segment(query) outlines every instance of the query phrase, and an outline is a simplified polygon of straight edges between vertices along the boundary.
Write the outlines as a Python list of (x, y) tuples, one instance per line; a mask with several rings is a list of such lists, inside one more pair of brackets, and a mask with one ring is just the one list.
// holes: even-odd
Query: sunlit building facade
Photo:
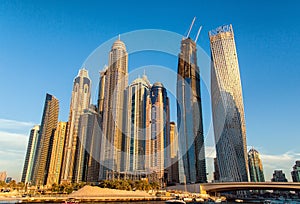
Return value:
[(87, 181), (88, 171), (90, 171), (89, 177), (89, 181), (91, 181), (91, 177), (95, 178), (94, 182), (98, 181), (98, 177), (93, 174), (99, 174), (99, 172), (91, 172), (95, 169), (94, 165), (99, 167), (97, 163), (93, 163), (94, 161), (89, 162), (89, 159), (94, 159), (99, 162), (100, 160), (100, 152), (101, 142), (100, 138), (99, 115), (94, 105), (90, 105), (89, 109), (85, 109), (83, 113), (80, 117), (78, 128), (78, 138), (75, 157), (74, 176), (74, 182), (78, 183)]
[(88, 182), (98, 182), (99, 180), (100, 166), (100, 159), (102, 152), (103, 147), (102, 146), (102, 141), (103, 135), (100, 127), (101, 121), (100, 115), (96, 112), (96, 107), (91, 106), (90, 110), (85, 110), (84, 116), (82, 119), (83, 123), (85, 119), (89, 121), (87, 121), (88, 127), (87, 125), (86, 144), (86, 167), (87, 169), (85, 174), (83, 178)]
[(262, 160), (261, 160), (259, 152), (253, 148), (251, 148), (248, 153), (248, 162), (250, 178), (251, 182), (265, 182), (264, 174), (263, 169)]
[(28, 142), (27, 150), (25, 160), (23, 170), (21, 181), (22, 182), (26, 184), (27, 183), (31, 183), (33, 177), (34, 163), (35, 154), (37, 153), (37, 143), (39, 135), (40, 126), (39, 125), (35, 125), (31, 130)]
[(179, 147), (180, 169), (179, 171), (181, 175), (179, 177), (181, 183), (194, 183), (205, 182), (207, 181), (205, 157), (204, 139), (202, 115), (201, 97), (200, 90), (200, 75), (199, 68), (197, 64), (197, 51), (196, 44), (190, 37), (182, 39), (181, 44), (181, 51), (179, 55), (178, 64), (177, 93), (177, 121), (179, 140)]
[(59, 101), (54, 96), (47, 93), (46, 96), (43, 114), (41, 123), (40, 128), (39, 136), (37, 142), (37, 152), (35, 155), (34, 164), (33, 181), (32, 183), (36, 185), (46, 185), (47, 181), (50, 163), (51, 159), (51, 155), (53, 144), (53, 140), (58, 121), (59, 107)]
[(159, 179), (163, 179), (168, 182), (169, 176), (165, 175), (165, 171), (170, 165), (170, 148), (168, 148), (170, 143), (170, 121), (169, 102), (169, 98), (167, 97), (167, 93), (162, 83), (156, 81), (151, 88), (150, 94), (151, 104), (151, 127), (150, 148), (150, 172), (155, 172), (155, 173)]
[(150, 95), (150, 90), (151, 86), (145, 74), (142, 78), (138, 78), (133, 81), (129, 86), (126, 92), (127, 100), (127, 116), (126, 133), (124, 139), (124, 159), (123, 161), (125, 165), (124, 171), (131, 174), (135, 174), (144, 173), (148, 170), (149, 166), (149, 156), (150, 123), (150, 112), (151, 108)]
[(242, 91), (239, 68), (233, 30), (231, 25), (226, 25), (209, 32), (211, 51), (212, 68), (211, 71), (211, 90), (212, 106), (214, 130), (216, 149), (220, 178), (221, 181), (235, 182), (248, 181), (248, 167), (246, 141), (246, 132)]
[(113, 43), (111, 50), (109, 54), (109, 66), (108, 66), (105, 78), (105, 92), (103, 108), (103, 123), (102, 127), (103, 135), (103, 154), (101, 157), (101, 162), (103, 166), (101, 170), (101, 177), (105, 179), (110, 171), (119, 172), (121, 171), (122, 141), (124, 134), (126, 114), (124, 114), (124, 106), (125, 90), (128, 85), (128, 57), (125, 44), (119, 39)]
[(170, 182), (173, 183), (179, 183), (179, 178), (178, 159), (178, 136), (176, 124), (175, 122), (170, 122), (170, 143), (168, 148), (170, 148), (170, 161), (171, 163), (169, 169), (168, 167), (168, 172), (170, 176)]
[(63, 162), (61, 178), (61, 182), (72, 182), (74, 179), (73, 173), (76, 159), (75, 157), (78, 138), (78, 129), (79, 121), (80, 117), (84, 110), (88, 108), (90, 103), (91, 87), (91, 81), (88, 75), (88, 71), (84, 68), (79, 70), (78, 76), (74, 79), (73, 86), (71, 102), (70, 107), (69, 118), (67, 132), (65, 143), (64, 157)]
[(59, 184), (60, 182), (60, 177), (62, 162), (64, 150), (65, 141), (65, 137), (67, 132), (67, 122), (63, 122), (59, 121), (57, 125), (57, 128), (54, 135), (52, 148), (50, 165), (49, 170), (47, 181), (47, 185), (50, 186), (53, 184)]

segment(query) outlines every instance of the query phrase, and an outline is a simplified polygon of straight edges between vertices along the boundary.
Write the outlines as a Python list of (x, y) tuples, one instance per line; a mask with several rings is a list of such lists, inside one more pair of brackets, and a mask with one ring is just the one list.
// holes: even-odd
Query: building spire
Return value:
[(187, 34), (186, 38), (188, 38), (192, 29), (193, 26), (196, 19), (196, 17), (194, 17), (191, 24)]
[(197, 43), (198, 38), (202, 29), (202, 26), (200, 26), (195, 39), (195, 43)]
[(120, 33), (118, 36), (118, 40), (120, 40)]

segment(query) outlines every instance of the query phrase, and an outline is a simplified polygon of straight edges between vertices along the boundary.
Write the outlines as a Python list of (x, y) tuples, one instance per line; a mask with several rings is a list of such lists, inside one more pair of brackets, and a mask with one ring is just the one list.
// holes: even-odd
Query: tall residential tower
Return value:
[(170, 179), (169, 175), (165, 178), (165, 170), (171, 165), (170, 158), (170, 120), (169, 101), (166, 90), (162, 83), (156, 81), (151, 88), (150, 94), (151, 104), (151, 127), (150, 150), (150, 167), (151, 172), (155, 172), (158, 179), (166, 179), (168, 182)]
[(31, 182), (33, 177), (34, 163), (35, 154), (37, 153), (37, 143), (39, 135), (40, 126), (39, 125), (35, 125), (31, 130), (28, 142), (27, 151), (25, 159), (23, 171), (22, 175), (21, 182), (26, 183), (24, 184)]
[(180, 161), (183, 166), (183, 173), (180, 169), (180, 174), (181, 183), (188, 183), (205, 182), (207, 181), (206, 170), (203, 127), (202, 116), (201, 96), (200, 91), (200, 72), (197, 63), (197, 51), (196, 44), (189, 36), (181, 41), (181, 51), (179, 55), (178, 64), (177, 91), (177, 120), (179, 140), (179, 157)]
[(263, 169), (262, 161), (258, 152), (258, 151), (253, 148), (249, 150), (248, 154), (248, 158), (249, 170), (251, 182), (263, 182), (265, 181)]
[(127, 121), (126, 134), (124, 142), (125, 145), (124, 150), (124, 164), (125, 162), (124, 170), (128, 173), (135, 174), (140, 173), (144, 173), (149, 166), (149, 149), (150, 127), (150, 112), (151, 108), (150, 97), (150, 83), (145, 75), (141, 78), (138, 78), (134, 80), (128, 88), (126, 92), (127, 98)]
[(241, 82), (237, 55), (233, 30), (231, 25), (226, 25), (209, 32), (210, 43), (211, 47), (211, 58), (212, 62), (211, 77), (211, 92), (214, 132), (217, 156), (220, 178), (221, 181), (236, 181), (234, 182), (248, 181), (248, 167), (246, 141), (246, 133), (244, 111)]
[(121, 168), (121, 157), (122, 141), (124, 134), (125, 125), (124, 123), (126, 116), (124, 113), (124, 107), (125, 103), (124, 98), (125, 90), (128, 84), (128, 57), (125, 44), (119, 39), (113, 43), (111, 50), (109, 54), (109, 66), (108, 66), (105, 78), (105, 92), (103, 108), (103, 126), (102, 130), (104, 135), (103, 137), (104, 141), (104, 145), (103, 154), (101, 160), (103, 165), (102, 174), (102, 178), (106, 178), (105, 177), (109, 171), (114, 171), (120, 172)]
[(53, 144), (50, 163), (49, 172), (47, 180), (47, 185), (49, 186), (55, 183), (59, 185), (60, 179), (61, 169), (65, 142), (65, 138), (67, 131), (67, 122), (58, 122), (56, 131), (55, 132), (53, 140)]
[(33, 183), (36, 185), (45, 185), (47, 181), (49, 168), (51, 159), (51, 155), (53, 143), (53, 139), (55, 131), (57, 127), (58, 118), (59, 110), (59, 101), (53, 96), (49, 94), (46, 94), (45, 104), (41, 123), (40, 128), (39, 136), (37, 142), (37, 154), (35, 154), (34, 164)]
[(61, 178), (61, 182), (70, 182), (74, 180), (74, 176), (73, 175), (76, 158), (75, 158), (77, 142), (78, 142), (78, 126), (80, 117), (84, 110), (88, 108), (90, 103), (91, 87), (91, 81), (88, 75), (88, 71), (84, 68), (79, 71), (78, 76), (74, 79), (70, 109), (68, 125), (66, 138), (65, 143), (64, 159), (63, 162)]

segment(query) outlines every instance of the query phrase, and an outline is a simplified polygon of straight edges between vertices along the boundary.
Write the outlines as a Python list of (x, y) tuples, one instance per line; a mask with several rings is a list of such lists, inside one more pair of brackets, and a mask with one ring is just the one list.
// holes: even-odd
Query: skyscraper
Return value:
[(53, 96), (47, 93), (44, 108), (42, 119), (40, 127), (40, 134), (37, 141), (37, 153), (34, 160), (34, 166), (33, 181), (35, 185), (45, 185), (47, 181), (49, 168), (50, 165), (52, 148), (54, 134), (57, 127), (59, 108), (59, 101)]
[(264, 176), (262, 161), (261, 160), (260, 155), (257, 150), (256, 150), (253, 148), (249, 150), (248, 154), (248, 158), (249, 170), (251, 182), (263, 182), (265, 181)]
[(134, 174), (139, 173), (144, 173), (149, 166), (147, 163), (149, 162), (149, 154), (146, 155), (146, 152), (149, 152), (150, 126), (150, 112), (151, 108), (150, 95), (150, 90), (151, 86), (145, 74), (142, 78), (138, 78), (133, 81), (128, 88), (126, 92), (127, 100), (127, 123), (125, 139), (124, 144), (124, 160), (125, 166), (124, 170), (128, 173)]
[[(99, 177), (101, 166), (100, 162), (101, 154), (103, 154), (102, 150), (103, 148), (102, 143), (103, 145), (103, 135), (100, 127), (101, 121), (102, 123), (99, 113), (96, 112), (95, 107), (92, 106), (89, 110), (86, 110), (85, 115), (86, 118), (87, 116), (89, 130), (88, 130), (86, 138), (86, 146), (87, 162), (86, 181), (89, 182), (97, 182), (99, 181)], [(84, 121), (85, 119), (83, 116), (82, 120)]]
[[(85, 109), (83, 114), (80, 117), (78, 128), (78, 138), (76, 150), (74, 173), (74, 182), (80, 182), (87, 181), (88, 171), (92, 171), (93, 166), (98, 164), (93, 164), (89, 162), (89, 159), (94, 159), (99, 162), (101, 142), (100, 137), (99, 116), (94, 105), (90, 105), (89, 109)], [(98, 177), (90, 174), (96, 174), (90, 172), (89, 177), (96, 179), (92, 181), (91, 178), (90, 179), (91, 182), (98, 182)]]
[(175, 183), (179, 183), (179, 179), (178, 162), (178, 139), (177, 128), (175, 122), (170, 122), (170, 147), (169, 145), (170, 151), (170, 161), (171, 163), (168, 171), (170, 175), (170, 182)]
[(65, 137), (67, 132), (67, 122), (63, 122), (59, 121), (57, 125), (57, 128), (54, 135), (52, 148), (50, 165), (49, 170), (47, 181), (47, 185), (50, 186), (55, 183), (58, 184), (60, 183), (60, 178), (62, 162), (64, 150), (65, 141)]
[(181, 41), (181, 51), (179, 55), (178, 64), (177, 91), (177, 120), (180, 149), (180, 156), (179, 157), (183, 166), (183, 171), (179, 172), (184, 175), (180, 175), (181, 183), (207, 182), (204, 143), (204, 138), (202, 116), (201, 98), (200, 89), (200, 77), (199, 68), (197, 64), (197, 52), (196, 43), (191, 38), (187, 37)]
[(214, 170), (216, 171), (213, 172), (214, 182), (218, 182), (220, 179), (220, 175), (219, 171), (218, 162), (217, 158), (214, 158)]
[(285, 175), (282, 170), (274, 170), (273, 177), (271, 180), (273, 182), (288, 182), (285, 176)]
[(27, 151), (25, 159), (23, 171), (22, 175), (21, 182), (26, 183), (31, 182), (33, 177), (34, 163), (35, 154), (37, 153), (37, 143), (39, 135), (40, 126), (39, 125), (35, 125), (31, 130), (28, 142)]
[(293, 182), (300, 182), (300, 161), (298, 160), (293, 167), (293, 171), (291, 173), (292, 178)]
[(150, 150), (150, 166), (151, 172), (156, 172), (157, 178), (162, 179), (169, 179), (169, 176), (165, 176), (165, 171), (170, 165), (170, 151), (169, 153), (170, 147), (169, 148), (170, 141), (170, 137), (169, 133), (170, 129), (170, 121), (169, 102), (169, 98), (167, 97), (167, 93), (162, 83), (156, 81), (151, 88), (150, 96), (151, 102), (151, 127)]
[(70, 182), (74, 179), (73, 175), (74, 171), (75, 155), (78, 137), (78, 127), (79, 119), (84, 109), (88, 109), (90, 102), (91, 80), (89, 79), (88, 72), (85, 68), (79, 70), (78, 76), (74, 80), (70, 108), (68, 125), (66, 138), (65, 143), (64, 157), (63, 162), (61, 178), (61, 182)]
[(104, 106), (105, 90), (105, 86), (107, 71), (107, 65), (102, 72), (101, 70), (100, 73), (99, 84), (98, 88), (99, 86), (98, 95), (98, 99), (97, 106), (98, 112), (101, 116), (102, 115)]
[(226, 25), (209, 32), (211, 51), (212, 64), (211, 75), (211, 92), (213, 119), (214, 131), (220, 178), (221, 181), (234, 181), (238, 182), (243, 181), (248, 181), (248, 168), (246, 142), (246, 133), (242, 92), (238, 61), (235, 43), (233, 30), (231, 25)]
[(104, 169), (101, 170), (103, 178), (108, 171), (115, 171), (120, 172), (121, 168), (121, 156), (122, 142), (124, 127), (124, 122), (126, 117), (124, 113), (124, 93), (126, 88), (128, 84), (127, 78), (128, 72), (128, 57), (125, 44), (119, 39), (113, 43), (111, 50), (109, 54), (109, 64), (106, 75), (105, 80), (105, 90), (103, 120), (104, 147), (102, 161)]

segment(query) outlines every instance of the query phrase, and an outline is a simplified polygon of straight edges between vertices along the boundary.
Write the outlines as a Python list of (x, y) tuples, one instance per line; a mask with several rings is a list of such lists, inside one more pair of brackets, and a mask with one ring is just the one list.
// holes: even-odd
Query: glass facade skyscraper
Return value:
[(262, 161), (258, 152), (258, 151), (253, 148), (249, 150), (248, 154), (248, 158), (249, 170), (251, 182), (265, 182), (264, 174), (263, 169)]
[(59, 101), (53, 96), (47, 93), (46, 96), (43, 114), (41, 123), (40, 128), (40, 134), (37, 141), (37, 152), (35, 155), (34, 164), (33, 183), (36, 185), (46, 185), (49, 169), (50, 164), (53, 141), (54, 134), (57, 127), (58, 120), (59, 106)]
[(24, 184), (31, 182), (33, 177), (34, 163), (35, 154), (37, 153), (37, 143), (39, 135), (39, 131), (40, 127), (39, 125), (35, 125), (31, 130), (28, 142), (27, 151), (25, 159), (23, 171), (22, 175), (21, 182), (26, 183)]
[(165, 176), (165, 171), (170, 165), (170, 135), (169, 137), (170, 129), (170, 121), (169, 102), (169, 98), (167, 97), (167, 93), (165, 88), (162, 83), (156, 81), (151, 88), (150, 94), (151, 104), (151, 126), (150, 149), (150, 168), (151, 172), (156, 172), (157, 178), (162, 179), (169, 180), (169, 176)]
[[(80, 182), (87, 181), (88, 171), (88, 167), (92, 167), (93, 165), (97, 165), (97, 163), (90, 163), (89, 159), (94, 159), (99, 162), (100, 158), (99, 159), (100, 155), (101, 139), (99, 123), (99, 115), (94, 105), (90, 105), (90, 107), (84, 110), (80, 117), (78, 128), (78, 139), (76, 149), (76, 153), (74, 171), (74, 182)], [(95, 175), (94, 176), (95, 172), (90, 172), (89, 177), (95, 178), (94, 182), (98, 181), (98, 179)], [(97, 146), (93, 146), (95, 142), (97, 142)]]
[(220, 181), (236, 181), (234, 182), (248, 181), (248, 167), (246, 141), (246, 132), (242, 91), (239, 68), (233, 30), (231, 25), (226, 25), (209, 32), (211, 51), (212, 68), (211, 71), (211, 93), (214, 131), (217, 157), (220, 176)]
[(205, 157), (204, 140), (202, 113), (200, 86), (200, 75), (199, 68), (197, 64), (197, 54), (196, 43), (190, 38), (184, 38), (181, 42), (181, 51), (179, 55), (178, 64), (177, 93), (177, 120), (179, 140), (179, 159), (182, 159), (179, 162), (180, 169), (179, 170), (180, 183), (188, 183), (205, 182), (207, 181)]
[(150, 90), (151, 86), (146, 76), (141, 77), (143, 78), (138, 78), (133, 81), (128, 88), (126, 92), (127, 98), (127, 115), (126, 134), (124, 138), (124, 159), (123, 161), (125, 165), (124, 170), (128, 173), (135, 174), (147, 172), (146, 171), (149, 166), (148, 164), (149, 160), (149, 151), (149, 145), (148, 141), (150, 137), (150, 109), (151, 105), (150, 100)]

